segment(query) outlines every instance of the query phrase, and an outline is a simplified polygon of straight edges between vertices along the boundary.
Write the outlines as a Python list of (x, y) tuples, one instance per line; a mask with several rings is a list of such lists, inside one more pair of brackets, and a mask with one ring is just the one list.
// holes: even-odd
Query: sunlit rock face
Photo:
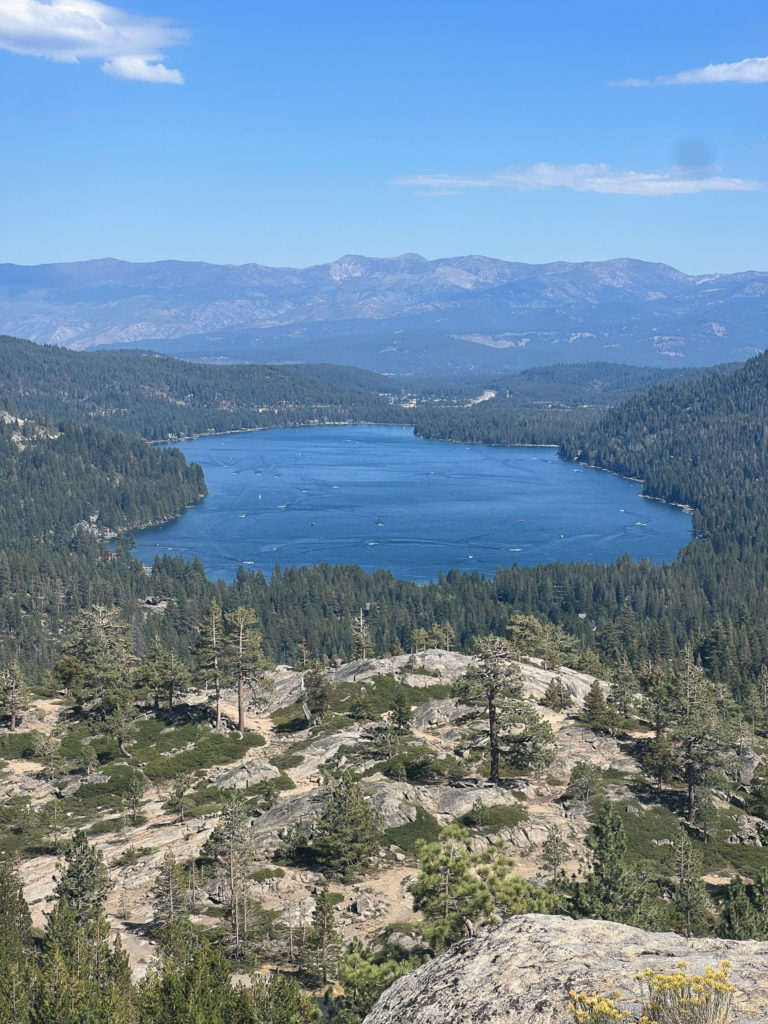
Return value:
[(531, 914), (520, 916), (454, 946), (434, 960), (395, 982), (382, 996), (363, 1024), (572, 1024), (568, 994), (570, 990), (610, 993), (618, 989), (625, 995), (624, 1008), (639, 1010), (639, 991), (635, 975), (647, 968), (673, 972), (683, 959), (689, 972), (698, 973), (727, 959), (731, 965), (731, 979), (738, 991), (735, 1017), (737, 1021), (768, 1021), (768, 974), (765, 969), (768, 943), (727, 941), (713, 938), (687, 939), (672, 933), (650, 933), (618, 923)]

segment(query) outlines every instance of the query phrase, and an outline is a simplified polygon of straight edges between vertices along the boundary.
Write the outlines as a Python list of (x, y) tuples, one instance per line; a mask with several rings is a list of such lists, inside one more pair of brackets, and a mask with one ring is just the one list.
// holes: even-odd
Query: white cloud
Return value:
[(762, 182), (704, 174), (684, 168), (676, 168), (663, 172), (642, 172), (617, 170), (606, 164), (585, 164), (563, 165), (539, 163), (528, 167), (511, 167), (486, 177), (477, 178), (453, 176), (443, 174), (404, 176), (391, 179), (391, 184), (414, 187), (423, 194), (453, 194), (474, 189), (503, 188), (525, 191), (565, 188), (575, 191), (652, 197), (718, 191), (753, 191), (765, 188)]
[(662, 75), (651, 80), (632, 78), (611, 84), (620, 86), (643, 87), (662, 85), (689, 85), (723, 83), (737, 83), (756, 84), (768, 82), (768, 56), (767, 57), (749, 58), (736, 62), (716, 64), (710, 64), (702, 68), (689, 70), (669, 75)]
[(167, 67), (162, 63), (163, 49), (185, 43), (188, 34), (165, 19), (134, 15), (94, 0), (0, 0), (0, 47), (16, 54), (40, 57), (60, 62), (77, 63), (82, 59), (102, 59), (101, 70), (115, 78), (160, 83), (183, 84), (181, 71)]
[(185, 84), (180, 70), (167, 68), (162, 62), (152, 63), (148, 58), (137, 56), (125, 56), (116, 58), (101, 65), (101, 71), (116, 79), (137, 80), (162, 84), (166, 83), (175, 84)]

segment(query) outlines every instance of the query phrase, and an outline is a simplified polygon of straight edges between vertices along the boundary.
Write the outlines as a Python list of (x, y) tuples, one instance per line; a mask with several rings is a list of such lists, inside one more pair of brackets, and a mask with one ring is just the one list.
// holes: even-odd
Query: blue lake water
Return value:
[(284, 429), (199, 438), (178, 444), (188, 460), (202, 464), (210, 494), (206, 499), (167, 525), (138, 532), (135, 556), (150, 565), (158, 553), (201, 558), (211, 579), (232, 580), (240, 566), (270, 574), (274, 565), (357, 564), (365, 570), (387, 569), (400, 578), (424, 583), (453, 568), (492, 576), (497, 567), (559, 561), (611, 562), (626, 552), (635, 560), (672, 561), (691, 537), (691, 517), (681, 509), (640, 497), (640, 485), (603, 472), (560, 461), (554, 448), (530, 447), (508, 448), (426, 441), (415, 437), (409, 427), (350, 426)]

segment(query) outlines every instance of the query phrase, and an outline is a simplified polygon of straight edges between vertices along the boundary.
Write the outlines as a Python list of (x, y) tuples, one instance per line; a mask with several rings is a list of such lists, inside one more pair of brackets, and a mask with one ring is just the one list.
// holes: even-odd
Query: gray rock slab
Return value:
[(573, 1024), (569, 1008), (569, 990), (610, 993), (617, 988), (628, 997), (625, 1008), (638, 1010), (636, 974), (646, 967), (673, 972), (681, 959), (687, 962), (688, 970), (697, 973), (726, 959), (731, 963), (731, 979), (739, 992), (734, 1021), (740, 1024), (764, 1024), (768, 1019), (768, 942), (741, 942), (711, 938), (687, 939), (672, 933), (658, 934), (610, 922), (525, 914), (458, 944), (414, 972), (396, 981), (381, 997), (363, 1024)]

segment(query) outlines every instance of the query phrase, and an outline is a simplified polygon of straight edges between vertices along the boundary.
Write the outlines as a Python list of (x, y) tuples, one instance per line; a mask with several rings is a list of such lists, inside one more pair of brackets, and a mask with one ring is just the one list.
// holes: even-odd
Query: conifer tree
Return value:
[(488, 636), (476, 639), (475, 646), (476, 663), (453, 684), (452, 693), (461, 703), (484, 708), (488, 715), (488, 739), (490, 759), (489, 781), (498, 783), (500, 775), (500, 754), (501, 750), (500, 717), (513, 703), (517, 705), (523, 696), (522, 679), (519, 667), (512, 659), (512, 652), (508, 643), (499, 637)]
[(133, 658), (130, 652), (128, 638), (128, 624), (121, 619), (119, 609), (95, 605), (81, 611), (69, 625), (55, 671), (60, 681), (69, 691), (78, 705), (92, 711), (101, 721), (106, 721), (112, 711), (132, 697), (132, 687), (129, 676)]
[(262, 651), (262, 634), (256, 627), (256, 616), (252, 611), (239, 605), (234, 612), (226, 617), (227, 631), (225, 639), (224, 653), (229, 675), (234, 679), (237, 691), (238, 717), (237, 729), (242, 739), (245, 729), (246, 688), (249, 692), (251, 702), (263, 709), (265, 705), (272, 688), (265, 679), (266, 660)]
[(311, 845), (321, 862), (330, 872), (346, 880), (364, 869), (378, 848), (381, 830), (380, 814), (366, 801), (360, 786), (355, 780), (351, 771), (347, 770), (337, 778), (327, 774), (324, 781), (325, 809), (316, 824), (316, 835)]
[(706, 886), (702, 880), (703, 868), (702, 857), (694, 847), (685, 831), (680, 829), (674, 841), (670, 867), (675, 878), (674, 889), (675, 927), (687, 936), (696, 936), (708, 934), (708, 900)]
[(8, 862), (0, 862), (0, 979), (0, 1024), (26, 1024), (28, 1017), (29, 1002), (33, 979), (33, 965), (34, 953), (31, 918), (28, 906), (24, 898), (21, 881), (17, 871)]
[(313, 985), (326, 985), (331, 977), (335, 977), (337, 969), (341, 942), (335, 922), (334, 904), (326, 883), (315, 889), (314, 896), (315, 903), (311, 925), (306, 934), (301, 952), (301, 966)]
[(560, 827), (555, 824), (548, 827), (547, 837), (542, 846), (541, 863), (544, 868), (550, 875), (551, 882), (555, 883), (560, 876), (562, 866), (571, 855), (571, 850), (563, 837)]
[(608, 702), (615, 707), (623, 718), (628, 718), (634, 710), (637, 698), (638, 684), (628, 660), (625, 654), (611, 674), (608, 697)]
[(9, 719), (9, 727), (11, 732), (15, 732), (20, 716), (28, 709), (29, 701), (29, 689), (18, 662), (14, 660), (0, 670), (0, 712)]
[(320, 1018), (320, 1012), (315, 1000), (304, 994), (295, 978), (276, 970), (267, 978), (259, 977), (253, 989), (253, 996), (255, 1017), (254, 1024), (315, 1024)]
[(408, 731), (412, 717), (411, 703), (405, 690), (401, 687), (396, 692), (390, 704), (390, 715), (392, 723), (397, 730), (398, 736), (402, 736), (404, 731)]
[(61, 898), (50, 914), (44, 940), (36, 987), (30, 1015), (31, 1024), (90, 1024), (97, 1021), (106, 1024), (133, 1024), (130, 969), (127, 955), (122, 949), (119, 938), (112, 944), (109, 939), (109, 926), (100, 906), (85, 920), (79, 923), (76, 913), (65, 898)]
[(570, 692), (564, 683), (560, 675), (555, 675), (550, 680), (541, 701), (544, 706), (557, 711), (563, 711), (573, 706), (573, 699)]
[(194, 651), (197, 679), (204, 684), (206, 691), (212, 689), (217, 731), (221, 730), (222, 719), (221, 710), (221, 693), (223, 681), (224, 638), (221, 611), (216, 601), (212, 599), (200, 628)]
[(168, 850), (165, 854), (152, 888), (153, 906), (154, 938), (163, 956), (164, 964), (182, 965), (187, 963), (193, 954), (196, 943), (196, 937), (188, 918), (187, 890), (181, 869), (172, 852)]
[(373, 656), (373, 646), (370, 631), (362, 607), (353, 619), (351, 628), (353, 647), (353, 657), (356, 659), (365, 659)]
[(435, 954), (457, 940), (473, 935), (479, 925), (509, 915), (530, 912), (549, 912), (552, 908), (552, 898), (511, 873), (511, 862), (494, 843), (482, 855), (474, 852), (471, 833), (460, 825), (450, 825), (443, 829), (435, 842), (417, 841), (416, 849), (421, 871), (409, 886), (415, 910), (421, 911), (424, 918), (422, 930)]
[(72, 911), (76, 924), (81, 925), (91, 919), (100, 909), (113, 886), (101, 851), (89, 843), (84, 831), (76, 829), (72, 838), (65, 848), (61, 875), (53, 894), (59, 900), (65, 900)]
[(303, 688), (304, 700), (310, 724), (321, 723), (330, 706), (330, 696), (331, 692), (329, 680), (319, 663), (315, 663), (303, 676)]
[(734, 747), (737, 735), (736, 718), (732, 700), (721, 688), (717, 688), (706, 677), (701, 667), (694, 662), (690, 648), (686, 648), (678, 671), (677, 682), (677, 699), (674, 706), (675, 720), (669, 736), (676, 750), (676, 760), (687, 787), (687, 820), (691, 827), (695, 822), (697, 789), (701, 786), (717, 782), (722, 785), (735, 769)]
[(602, 774), (599, 768), (594, 762), (586, 761), (580, 761), (575, 763), (571, 769), (565, 793), (565, 797), (584, 803), (588, 803), (596, 793), (602, 780)]
[(229, 919), (232, 932), (232, 942), (236, 955), (242, 955), (247, 947), (249, 936), (249, 921), (250, 899), (248, 889), (248, 869), (252, 847), (248, 817), (240, 791), (232, 790), (228, 794), (221, 822), (204, 845), (202, 852), (204, 856), (215, 860), (224, 867), (229, 899)]
[(138, 770), (132, 770), (129, 775), (128, 784), (123, 795), (123, 800), (124, 804), (131, 812), (133, 826), (137, 824), (139, 810), (141, 805), (142, 798), (147, 790), (148, 781), (142, 772)]
[(188, 796), (193, 787), (193, 781), (192, 776), (187, 773), (183, 773), (174, 781), (168, 803), (172, 809), (178, 812), (181, 825), (185, 823), (185, 814), (188, 804)]
[(579, 910), (587, 916), (598, 917), (630, 924), (637, 923), (637, 913), (644, 896), (636, 878), (626, 861), (627, 840), (621, 817), (606, 801), (600, 809), (594, 824), (587, 833), (586, 842), (591, 852), (591, 869), (584, 882), (577, 887), (576, 904)]
[(155, 925), (166, 927), (174, 923), (178, 917), (186, 916), (186, 889), (179, 864), (171, 851), (166, 850), (152, 889), (154, 918)]
[(589, 727), (596, 731), (602, 731), (607, 729), (608, 710), (602, 686), (598, 680), (594, 679), (584, 700), (580, 717)]
[(740, 940), (753, 939), (758, 937), (760, 933), (760, 924), (757, 913), (741, 877), (738, 874), (731, 879), (720, 907), (719, 917), (715, 932), (720, 937)]

